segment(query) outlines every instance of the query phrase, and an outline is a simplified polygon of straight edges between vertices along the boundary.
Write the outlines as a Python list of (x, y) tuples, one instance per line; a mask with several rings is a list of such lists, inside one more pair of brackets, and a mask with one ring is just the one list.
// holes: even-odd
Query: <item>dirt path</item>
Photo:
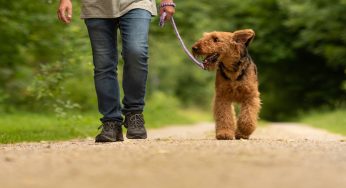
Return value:
[(278, 188), (346, 188), (346, 138), (304, 126), (280, 123), (260, 128), (256, 131), (251, 140), (227, 141), (216, 141), (213, 137), (213, 124), (201, 124), (185, 127), (173, 127), (149, 131), (149, 139), (144, 141), (127, 140), (123, 143), (95, 144), (92, 139), (79, 141), (30, 143), (10, 145), (0, 145), (0, 188), (19, 187), (17, 188), (64, 187), (109, 187), (118, 188), (122, 187), (145, 188), (174, 188), (233, 187), (240, 188), (255, 187)]

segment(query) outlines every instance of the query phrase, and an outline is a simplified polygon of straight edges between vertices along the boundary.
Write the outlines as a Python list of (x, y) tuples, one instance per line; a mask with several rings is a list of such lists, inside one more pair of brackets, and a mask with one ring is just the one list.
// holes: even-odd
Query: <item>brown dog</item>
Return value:
[[(216, 69), (216, 78), (215, 87), (216, 93), (214, 99), (214, 116), (216, 123), (216, 138), (229, 140), (234, 138), (239, 139), (248, 139), (255, 129), (260, 108), (260, 95), (258, 88), (257, 69), (250, 56), (247, 49), (255, 35), (254, 31), (249, 29), (232, 32), (212, 32), (204, 34), (204, 36), (193, 45), (192, 49), (194, 56), (204, 56), (203, 64), (207, 70), (212, 70)], [(233, 103), (240, 103), (241, 107), (238, 119), (236, 119)]]

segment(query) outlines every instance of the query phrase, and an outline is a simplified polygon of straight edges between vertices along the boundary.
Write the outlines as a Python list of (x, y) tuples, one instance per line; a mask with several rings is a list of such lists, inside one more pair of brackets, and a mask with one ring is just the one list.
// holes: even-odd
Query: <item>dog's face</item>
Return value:
[(216, 32), (205, 33), (201, 39), (200, 39), (193, 45), (192, 50), (193, 55), (196, 57), (200, 56), (204, 58), (203, 63), (206, 70), (214, 70), (217, 66), (219, 62), (223, 62), (225, 66), (231, 69), (233, 64), (234, 63), (238, 62), (245, 52), (247, 47), (255, 36), (255, 32), (250, 29), (244, 29), (246, 30), (241, 30), (233, 32)]

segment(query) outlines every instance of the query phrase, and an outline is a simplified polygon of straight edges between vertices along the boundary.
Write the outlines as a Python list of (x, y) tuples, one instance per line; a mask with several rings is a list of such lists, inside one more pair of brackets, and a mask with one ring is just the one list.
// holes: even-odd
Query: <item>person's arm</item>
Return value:
[(71, 1), (73, 0), (60, 0), (60, 2), (59, 7), (57, 12), (58, 18), (61, 21), (67, 24), (71, 22), (72, 18), (72, 3)]
[[(171, 6), (167, 6), (163, 7), (160, 6), (160, 13), (161, 16), (163, 12), (167, 12), (165, 13), (167, 14), (165, 19), (166, 21), (169, 20), (170, 20), (170, 19), (173, 15), (175, 12), (175, 7)], [(161, 1), (160, 5), (162, 4), (161, 3), (169, 3), (173, 3), (173, 0), (161, 0)]]

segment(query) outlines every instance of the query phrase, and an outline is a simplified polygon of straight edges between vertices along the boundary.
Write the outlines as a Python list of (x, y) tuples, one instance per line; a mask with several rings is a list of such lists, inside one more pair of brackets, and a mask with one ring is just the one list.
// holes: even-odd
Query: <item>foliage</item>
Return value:
[[(70, 69), (76, 64), (84, 61), (86, 59), (80, 55), (89, 52), (86, 40), (78, 37), (81, 36), (87, 37), (86, 33), (80, 29), (82, 25), (79, 21), (77, 24), (66, 27), (58, 23), (55, 13), (57, 5), (57, 1), (47, 0), (34, 1), (24, 0), (20, 2), (0, 0), (0, 20), (1, 30), (0, 41), (2, 42), (0, 46), (0, 72), (0, 106), (3, 111), (15, 111), (19, 109), (42, 110), (42, 106), (49, 106), (47, 110), (55, 110), (65, 108), (69, 97), (64, 95), (68, 93), (64, 88), (63, 84), (68, 80), (72, 73)], [(77, 54), (73, 49), (78, 47)], [(40, 99), (36, 103), (34, 99)]]
[(300, 48), (306, 48), (314, 54), (325, 58), (330, 66), (345, 65), (346, 53), (345, 42), (346, 44), (346, 28), (344, 23), (346, 22), (346, 16), (344, 13), (346, 9), (346, 1), (342, 0), (330, 0), (332, 1), (314, 0), (299, 1), (295, 0), (287, 0), (279, 2), (283, 8), (284, 6), (289, 18), (284, 23), (285, 26), (289, 28), (293, 32), (297, 32), (298, 40), (294, 41), (294, 46)]
[[(301, 111), (325, 107), (331, 109), (345, 106), (346, 96), (345, 66), (346, 44), (346, 0), (245, 0), (241, 1), (233, 0), (201, 0), (197, 2), (190, 0), (175, 0), (177, 7), (175, 19), (186, 45), (190, 46), (205, 32), (216, 30), (229, 31), (245, 28), (253, 28), (256, 32), (256, 37), (249, 50), (258, 66), (263, 105), (261, 117), (268, 120), (281, 120), (296, 116)], [(96, 98), (93, 85), (91, 52), (86, 29), (82, 20), (78, 19), (80, 2), (74, 1), (73, 23), (67, 26), (57, 21), (56, 12), (59, 0), (15, 1), (0, 0), (0, 112), (15, 112), (19, 110), (39, 112), (55, 112), (60, 116), (65, 116), (71, 112), (95, 112), (97, 108)], [(150, 53), (147, 104), (159, 109), (164, 109), (165, 101), (160, 99), (161, 94), (178, 102), (181, 108), (193, 106), (202, 109), (210, 109), (213, 93), (214, 73), (202, 71), (190, 62), (183, 52), (169, 24), (162, 28), (158, 27), (158, 17), (154, 17), (150, 34)], [(122, 71), (119, 66), (119, 76)], [(156, 113), (154, 109), (148, 112)], [(157, 100), (163, 104), (158, 105)], [(171, 110), (169, 114), (175, 114)]]

